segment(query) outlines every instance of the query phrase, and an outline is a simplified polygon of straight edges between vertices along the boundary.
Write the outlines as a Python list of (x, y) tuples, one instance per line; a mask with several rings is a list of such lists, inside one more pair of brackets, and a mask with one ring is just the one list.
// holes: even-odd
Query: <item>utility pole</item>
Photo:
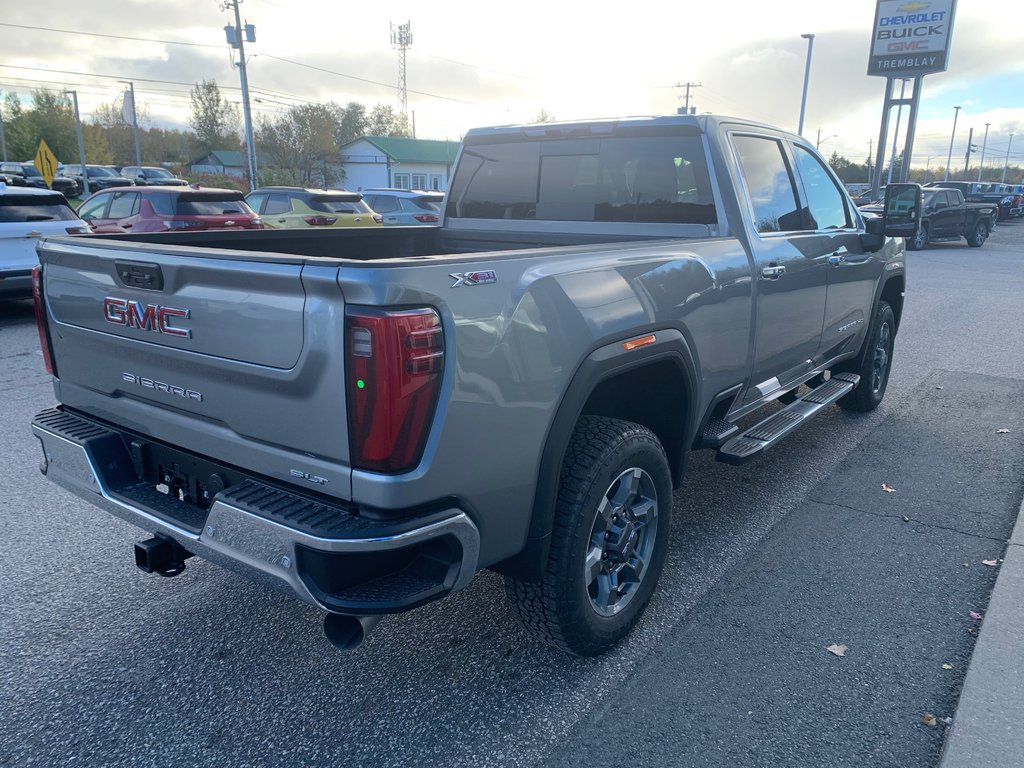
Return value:
[(689, 81), (685, 83), (677, 83), (673, 88), (685, 88), (684, 103), (682, 114), (686, 115), (690, 115), (690, 91), (699, 87), (702, 87), (702, 83), (695, 83)]
[(873, 139), (869, 139), (869, 154), (867, 158), (867, 167), (868, 175), (867, 182), (871, 184), (872, 178), (872, 165), (873, 143)]
[(801, 37), (808, 40), (803, 88), (800, 111), (798, 129), (798, 134), (802, 135), (809, 82), (810, 71), (813, 48), (813, 44), (815, 35), (811, 33), (801, 34)]
[[(141, 159), (137, 112), (133, 82), (123, 80), (118, 82), (129, 85), (129, 98), (131, 106), (131, 123), (133, 130), (136, 166), (141, 168)], [(127, 119), (127, 113), (123, 116)]]
[(257, 185), (255, 155), (253, 136), (244, 42), (255, 42), (255, 31), (253, 25), (245, 24), (244, 35), (240, 17), (239, 5), (243, 0), (225, 0), (221, 6), (222, 10), (233, 9), (234, 19), (234, 26), (225, 26), (228, 43), (239, 51), (239, 59), (236, 65), (239, 69), (240, 76), (247, 160), (249, 174), (250, 190), (255, 189)]
[(77, 94), (75, 90), (64, 91), (65, 94), (71, 94), (73, 99), (73, 105), (75, 118), (77, 139), (79, 158), (82, 170), (83, 188), (83, 194), (87, 196), (90, 194), (90, 188), (88, 172), (86, 162)]
[(399, 51), (399, 103), (400, 111), (408, 123), (408, 99), (407, 78), (406, 57), (407, 49), (413, 44), (413, 37), (411, 31), (411, 20), (398, 25), (391, 23), (391, 47)]
[(984, 137), (981, 157), (979, 166), (977, 182), (981, 182), (982, 180), (983, 169), (987, 145), (987, 139), (990, 123), (985, 123), (985, 133)]
[(969, 131), (969, 135), (966, 153), (965, 154), (965, 166), (963, 174), (964, 181), (965, 179), (966, 181), (969, 168), (970, 155), (973, 148), (972, 140), (973, 136), (973, 127), (971, 127)]
[(1006, 176), (1008, 167), (1008, 163), (1010, 154), (1010, 149), (1012, 145), (1012, 141), (1015, 133), (1009, 133), (1009, 141), (1006, 153), (1006, 158), (1004, 163), (1004, 167), (1001, 180), (1001, 183), (1005, 183)]
[(954, 120), (946, 166), (945, 174), (943, 181), (948, 181), (949, 179), (953, 147), (955, 137), (958, 114), (961, 108), (960, 106), (955, 106)]
[[(7, 152), (2, 113), (0, 111), (0, 147), (2, 147), (2, 159), (5, 163), (7, 160)], [(2, 95), (2, 91), (0, 91), (0, 98)]]

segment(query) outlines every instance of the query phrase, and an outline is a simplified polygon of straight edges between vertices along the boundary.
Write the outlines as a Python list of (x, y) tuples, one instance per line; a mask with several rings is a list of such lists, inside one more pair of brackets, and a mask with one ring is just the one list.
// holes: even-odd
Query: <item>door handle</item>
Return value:
[(786, 271), (785, 266), (770, 264), (770, 265), (762, 268), (761, 274), (764, 279), (771, 280), (778, 280)]
[(286, 223), (287, 220), (282, 218), (283, 219), (277, 219), (278, 223)]

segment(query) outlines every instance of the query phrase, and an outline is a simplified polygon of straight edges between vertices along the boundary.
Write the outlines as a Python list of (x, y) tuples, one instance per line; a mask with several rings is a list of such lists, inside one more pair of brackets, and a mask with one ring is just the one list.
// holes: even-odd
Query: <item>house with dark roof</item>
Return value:
[(200, 173), (223, 174), (240, 177), (245, 176), (247, 163), (245, 153), (237, 150), (214, 150), (204, 156), (193, 160), (189, 167), (192, 173)]
[(354, 191), (370, 188), (393, 187), (407, 189), (446, 190), (460, 142), (444, 140), (432, 140), (398, 137), (366, 136), (340, 147), (340, 157), (345, 173), (344, 188)]

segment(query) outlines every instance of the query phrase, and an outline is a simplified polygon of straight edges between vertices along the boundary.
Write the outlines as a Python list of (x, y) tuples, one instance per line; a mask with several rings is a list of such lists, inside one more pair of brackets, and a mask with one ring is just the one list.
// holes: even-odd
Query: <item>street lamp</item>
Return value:
[(823, 139), (821, 137), (821, 131), (820, 127), (817, 131), (816, 148), (820, 150), (820, 146), (824, 143), (833, 138), (838, 138), (838, 135), (835, 134), (829, 135)]
[(955, 106), (954, 121), (951, 137), (944, 178), (943, 181), (949, 181), (950, 167), (956, 128), (958, 114), (962, 106)]
[(985, 133), (978, 173), (977, 182), (981, 182), (982, 178), (984, 161), (987, 145), (987, 139), (990, 123), (985, 123)]
[(810, 69), (813, 47), (813, 42), (815, 35), (812, 33), (801, 34), (801, 37), (808, 40), (803, 88), (798, 128), (798, 134), (802, 135), (804, 123), (806, 103), (808, 90)]
[(76, 90), (66, 90), (62, 93), (72, 95), (73, 101), (79, 157), (82, 170), (83, 188), (84, 195), (88, 196), (90, 192), (89, 178), (86, 163), (77, 94)]

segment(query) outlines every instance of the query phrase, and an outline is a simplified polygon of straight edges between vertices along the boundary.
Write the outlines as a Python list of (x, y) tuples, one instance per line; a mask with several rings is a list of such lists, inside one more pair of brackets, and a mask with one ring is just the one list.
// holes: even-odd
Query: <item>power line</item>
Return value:
[(222, 49), (222, 45), (198, 43), (194, 42), (156, 39), (92, 32), (44, 27), (0, 22), (0, 26), (39, 31), (116, 39), (140, 42), (149, 42), (173, 45)]
[[(285, 58), (263, 53), (256, 55), (321, 72), (395, 90), (396, 85), (335, 71)], [(487, 107), (491, 106), (481, 103), (408, 88), (409, 93), (470, 105)]]

